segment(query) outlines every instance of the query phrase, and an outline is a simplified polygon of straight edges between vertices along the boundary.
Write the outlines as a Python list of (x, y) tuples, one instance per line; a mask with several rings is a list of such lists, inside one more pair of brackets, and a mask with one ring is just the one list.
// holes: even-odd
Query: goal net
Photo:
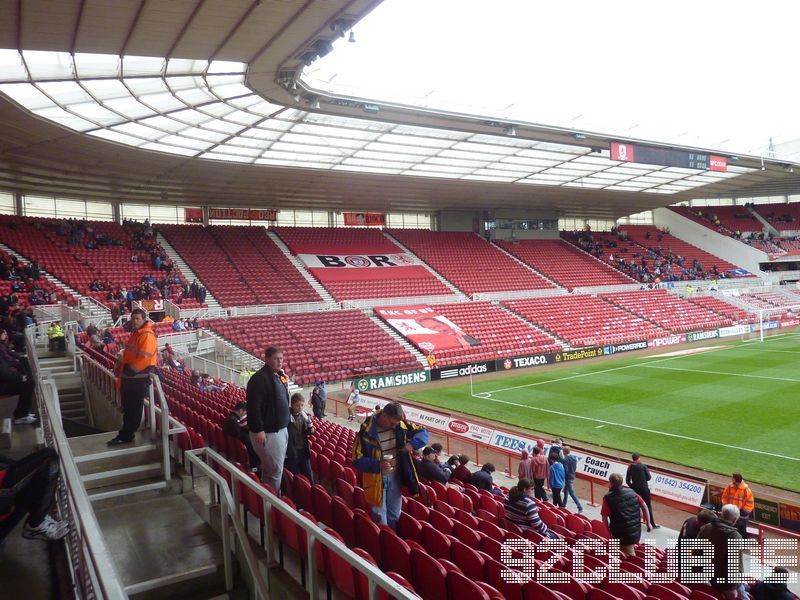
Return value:
[(758, 310), (758, 321), (751, 326), (751, 339), (757, 339), (762, 342), (770, 335), (776, 333), (783, 328), (800, 326), (800, 304), (784, 306)]

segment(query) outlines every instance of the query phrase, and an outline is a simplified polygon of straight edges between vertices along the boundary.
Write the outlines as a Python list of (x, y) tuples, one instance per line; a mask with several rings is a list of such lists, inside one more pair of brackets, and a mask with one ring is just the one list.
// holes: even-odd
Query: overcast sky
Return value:
[(776, 144), (800, 139), (800, 78), (792, 65), (797, 54), (796, 29), (800, 14), (800, 2), (685, 1), (511, 0), (385, 0), (354, 28), (356, 43), (340, 40), (331, 54), (306, 69), (306, 79), (314, 85), (364, 97), (595, 132), (754, 155), (765, 154), (771, 136)]

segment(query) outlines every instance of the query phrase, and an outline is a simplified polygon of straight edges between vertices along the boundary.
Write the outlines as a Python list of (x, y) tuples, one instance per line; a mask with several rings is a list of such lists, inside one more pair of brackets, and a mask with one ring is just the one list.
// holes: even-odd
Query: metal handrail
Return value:
[[(26, 341), (30, 367), (35, 379), (39, 410), (47, 444), (56, 450), (60, 467), (59, 504), (63, 518), (68, 518), (72, 525), (69, 529), (70, 543), (66, 545), (69, 553), (78, 548), (80, 555), (71, 557), (74, 585), (82, 588), (83, 596), (122, 600), (128, 597), (109, 551), (77, 468), (61, 422), (57, 386), (50, 375), (40, 376), (39, 364), (32, 338), (28, 336)], [(84, 565), (88, 572), (81, 572)]]
[[(149, 428), (155, 440), (159, 433), (156, 423), (156, 414), (160, 415), (160, 426), (161, 432), (163, 477), (165, 481), (171, 480), (171, 468), (169, 442), (169, 436), (187, 431), (186, 427), (169, 414), (169, 404), (158, 377), (151, 373), (150, 378), (153, 384), (150, 388), (149, 398), (144, 403), (150, 407), (149, 414)], [(105, 384), (100, 389), (112, 399), (116, 406), (120, 406), (120, 396), (115, 384), (117, 375), (81, 351), (79, 361), (83, 370), (83, 364), (89, 364), (105, 376)], [(155, 404), (155, 397), (159, 397), (160, 405)]]
[(219, 494), (220, 501), (224, 504), (225, 512), (221, 517), (224, 566), (225, 570), (226, 590), (230, 591), (233, 587), (233, 571), (231, 561), (232, 550), (230, 537), (228, 516), (233, 526), (233, 530), (240, 543), (239, 543), (245, 558), (245, 562), (252, 576), (255, 587), (255, 599), (268, 599), (269, 584), (264, 578), (260, 566), (250, 546), (250, 538), (243, 525), (238, 518), (236, 500), (232, 495), (226, 481), (205, 462), (196, 455), (201, 449), (196, 451), (188, 451), (183, 454), (193, 465), (207, 476), (215, 483)]
[[(199, 458), (203, 454), (225, 469), (231, 477), (233, 499), (235, 506), (239, 505), (239, 484), (245, 486), (260, 497), (264, 506), (265, 542), (268, 562), (272, 564), (272, 534), (271, 511), (276, 510), (303, 529), (307, 535), (308, 555), (306, 559), (308, 571), (308, 588), (312, 600), (319, 600), (319, 586), (317, 585), (316, 544), (320, 543), (367, 577), (369, 589), (369, 598), (376, 599), (380, 588), (394, 597), (404, 600), (418, 600), (418, 596), (405, 588), (389, 577), (376, 566), (366, 562), (337, 539), (329, 535), (317, 525), (301, 515), (263, 487), (213, 449), (206, 447), (183, 452), (195, 466), (202, 464), (209, 470), (214, 470)], [(228, 483), (220, 476), (215, 481), (219, 486), (219, 481)]]

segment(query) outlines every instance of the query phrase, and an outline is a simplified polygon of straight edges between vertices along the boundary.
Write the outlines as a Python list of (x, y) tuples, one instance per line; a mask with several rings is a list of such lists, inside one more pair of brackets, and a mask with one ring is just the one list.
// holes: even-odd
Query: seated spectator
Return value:
[(516, 486), (510, 490), (509, 494), (504, 503), (506, 518), (523, 529), (529, 529), (547, 537), (558, 538), (559, 536), (550, 530), (539, 516), (537, 506), (533, 499), (534, 489), (534, 483), (529, 479), (519, 479)]
[(0, 544), (27, 514), (27, 521), (24, 527), (23, 536), (28, 539), (59, 540), (68, 533), (68, 523), (61, 521), (57, 521), (48, 514), (54, 499), (59, 476), (58, 456), (53, 449), (47, 448), (33, 452), (19, 460), (11, 460), (0, 456)]
[(470, 483), (471, 479), (471, 472), (467, 466), (470, 460), (468, 456), (462, 453), (458, 458), (458, 465), (454, 470), (451, 478), (462, 482), (463, 483)]
[(241, 401), (236, 404), (233, 409), (224, 420), (222, 426), (223, 433), (229, 436), (237, 439), (243, 443), (247, 451), (248, 455), (249, 464), (251, 471), (257, 471), (257, 468), (260, 464), (260, 459), (253, 449), (249, 434), (244, 428), (243, 421), (246, 422), (246, 412), (247, 406), (246, 402)]
[(436, 481), (442, 483), (447, 483), (448, 478), (440, 467), (435, 461), (436, 452), (432, 447), (428, 446), (423, 449), (422, 454), (422, 461), (418, 464), (419, 475), (424, 478), (430, 481)]
[(0, 334), (0, 395), (20, 395), (13, 416), (15, 425), (36, 423), (37, 418), (32, 412), (32, 402), (35, 384), (26, 358), (12, 351), (8, 345), (9, 338), (6, 329), (1, 329)]
[(470, 479), (470, 483), (478, 489), (488, 491), (498, 495), (502, 495), (502, 492), (494, 488), (492, 474), (495, 470), (493, 463), (485, 463), (479, 471), (473, 472)]
[(162, 358), (166, 367), (175, 369), (184, 374), (185, 367), (183, 362), (179, 360), (177, 355), (169, 343), (165, 347), (162, 351)]
[(287, 452), (283, 467), (292, 473), (305, 475), (312, 484), (314, 483), (310, 462), (309, 438), (314, 432), (310, 419), (303, 411), (305, 399), (301, 393), (293, 393), (290, 399), (290, 422), (288, 428), (288, 437)]
[(788, 571), (785, 567), (774, 567), (772, 574), (768, 576), (763, 580), (757, 582), (749, 588), (750, 595), (756, 600), (796, 600), (796, 596), (789, 591), (787, 587)]
[(185, 328), (183, 321), (182, 322), (180, 319), (176, 319), (172, 325), (173, 332), (174, 331), (183, 331)]
[(448, 478), (452, 479), (452, 474), (455, 469), (458, 465), (458, 455), (452, 455), (446, 462), (441, 464), (441, 468), (445, 471)]
[(227, 387), (226, 383), (220, 386), (214, 378), (205, 373), (202, 374), (200, 382), (198, 384), (199, 389), (203, 392), (212, 391), (224, 391)]

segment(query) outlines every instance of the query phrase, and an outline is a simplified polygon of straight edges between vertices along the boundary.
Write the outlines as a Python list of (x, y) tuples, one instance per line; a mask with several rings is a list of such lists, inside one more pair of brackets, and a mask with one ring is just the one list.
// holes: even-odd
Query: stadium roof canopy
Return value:
[(609, 137), (576, 134), (574, 130), (440, 112), (319, 92), (303, 80), (303, 68), (331, 50), (331, 42), (352, 28), (377, 3), (364, 0), (327, 0), (323, 2), (236, 0), (113, 1), (81, 0), (0, 2), (0, 92), (8, 98), (0, 98), (0, 187), (77, 197), (149, 202), (199, 203), (270, 207), (425, 211), (451, 208), (534, 207), (551, 214), (614, 217), (697, 197), (747, 195), (754, 188), (789, 194), (800, 188), (787, 165), (740, 155), (722, 172), (611, 161)]

